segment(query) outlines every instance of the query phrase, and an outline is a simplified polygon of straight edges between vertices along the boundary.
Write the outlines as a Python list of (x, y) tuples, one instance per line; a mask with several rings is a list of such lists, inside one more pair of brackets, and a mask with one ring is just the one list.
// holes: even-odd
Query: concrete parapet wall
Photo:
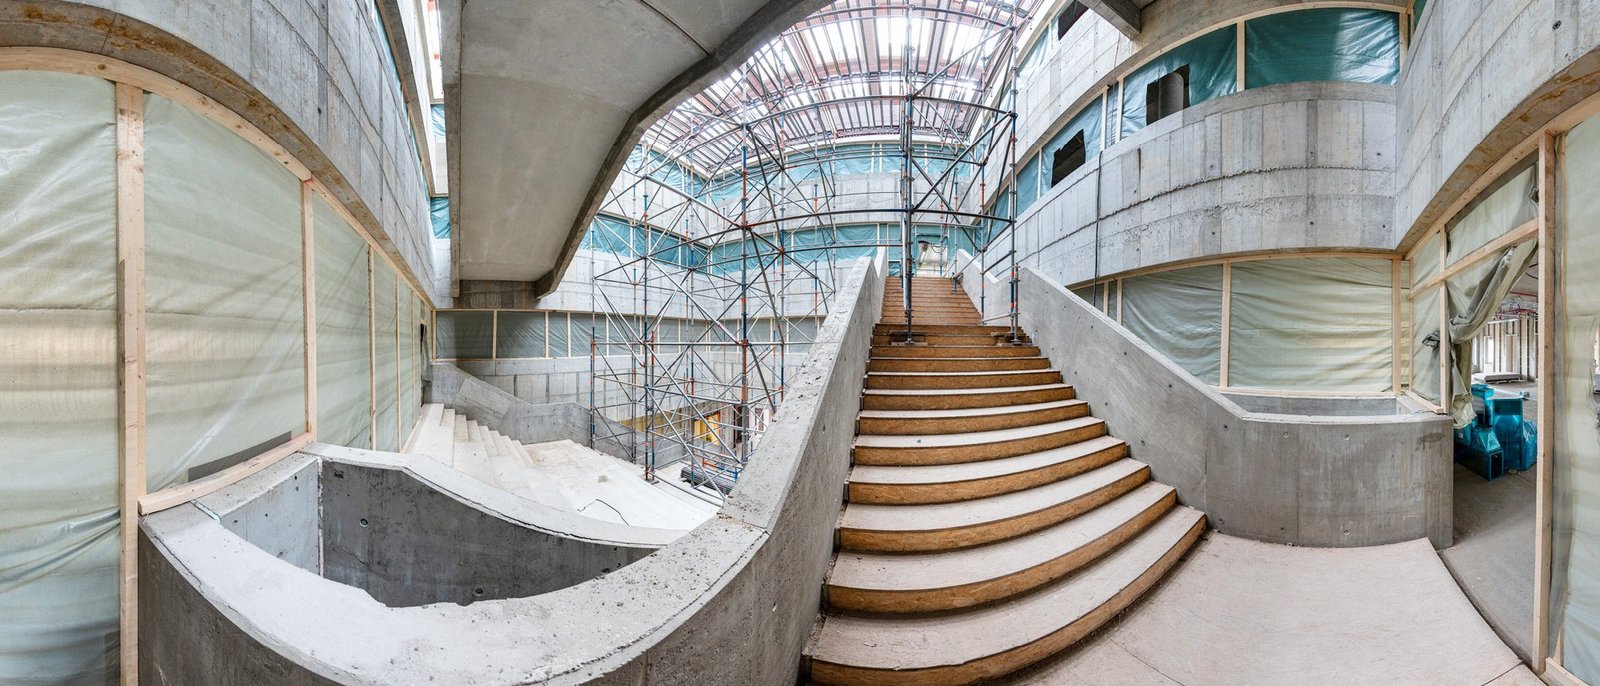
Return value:
[(1127, 271), (1226, 255), (1317, 249), (1392, 250), (1395, 90), (1392, 86), (1334, 82), (1307, 82), (1257, 88), (1211, 100), (1163, 119), (1112, 146), (1044, 194), (1019, 220), (1016, 242), (1020, 261), (1059, 282), (1070, 284)]
[[(639, 561), (583, 583), (528, 597), (406, 607), (388, 607), (359, 589), (325, 580), (231, 533), (200, 507), (182, 506), (142, 519), (141, 600), (152, 610), (142, 615), (142, 676), (147, 683), (403, 683), (545, 684), (606, 683), (782, 684), (795, 682), (803, 647), (816, 617), (846, 477), (872, 327), (878, 318), (884, 284), (878, 268), (861, 260), (846, 278), (837, 303), (763, 439), (761, 448), (720, 515)], [(438, 474), (424, 474), (420, 481), (502, 513), (530, 507), (548, 517), (548, 509), (485, 486), (466, 496), (476, 482), (437, 464)], [(350, 464), (408, 459), (402, 456), (317, 445), (309, 451)], [(569, 537), (601, 542), (617, 540), (597, 530)], [(427, 471), (431, 462), (419, 458), (407, 469)], [(526, 551), (513, 541), (505, 551), (515, 556)]]
[[(1114, 435), (1128, 442), (1134, 458), (1151, 465), (1155, 479), (1176, 487), (1183, 502), (1207, 513), (1212, 526), (1225, 533), (1271, 542), (1323, 547), (1369, 546), (1427, 537), (1438, 548), (1451, 544), (1452, 491), (1451, 428), (1449, 418), (1426, 412), (1361, 416), (1313, 416), (1249, 412), (1173, 364), (1122, 327), (1034, 269), (1023, 269), (1020, 282), (1021, 324)], [(970, 267), (963, 278), (970, 294), (982, 277)]]

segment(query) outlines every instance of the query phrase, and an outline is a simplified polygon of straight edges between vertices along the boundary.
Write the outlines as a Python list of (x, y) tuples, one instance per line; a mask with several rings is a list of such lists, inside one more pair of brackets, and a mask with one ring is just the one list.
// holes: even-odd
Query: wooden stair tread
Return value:
[(840, 529), (901, 532), (934, 531), (971, 526), (1010, 519), (1065, 503), (1109, 487), (1148, 468), (1145, 464), (1129, 458), (1124, 458), (1098, 469), (1067, 479), (1025, 490), (988, 497), (951, 503), (908, 505), (880, 505), (856, 503), (847, 504), (839, 518)]
[(900, 419), (931, 420), (942, 419), (955, 420), (967, 418), (1024, 413), (1034, 411), (1082, 405), (1087, 405), (1086, 401), (1075, 399), (1040, 403), (974, 408), (936, 410), (861, 410), (858, 416), (863, 419)]
[[(964, 683), (1003, 674), (1047, 656), (1082, 638), (1127, 606), (1171, 567), (1198, 537), (1204, 520), (1203, 514), (1185, 507), (1175, 507), (1149, 528), (1117, 550), (1090, 565), (1031, 594), (999, 604), (954, 614), (927, 617), (827, 615), (812, 647), (813, 677), (825, 683), (832, 680), (827, 665), (896, 673), (899, 678), (881, 683)], [(951, 673), (957, 680), (932, 679), (915, 671), (965, 666), (967, 671)], [(1000, 664), (974, 664), (989, 657)]]
[(1156, 482), (1147, 482), (1125, 495), (1085, 514), (1020, 537), (967, 549), (919, 554), (881, 554), (849, 551), (841, 552), (828, 578), (829, 585), (849, 588), (891, 591), (913, 591), (950, 588), (998, 578), (1032, 568), (1069, 553), (1097, 539), (1159, 504), (1175, 493), (1172, 487)]
[(890, 466), (868, 465), (853, 466), (849, 479), (851, 483), (894, 485), (922, 485), (945, 484), (992, 478), (1035, 470), (1051, 465), (1068, 462), (1124, 445), (1122, 440), (1109, 436), (1102, 436), (1070, 445), (1013, 457), (945, 465)]
[(903, 435), (859, 435), (854, 444), (856, 448), (908, 449), (955, 447), (977, 445), (1030, 438), (1103, 424), (1103, 420), (1094, 417), (1087, 416), (1055, 422), (987, 431), (947, 434)]
[(895, 396), (931, 396), (976, 395), (989, 394), (1002, 395), (1026, 391), (1060, 389), (1071, 389), (1072, 385), (1063, 383), (1054, 383), (1020, 386), (1000, 387), (921, 389), (865, 389), (863, 394), (870, 395)]
[(1054, 372), (1059, 373), (1060, 369), (1052, 368), (1031, 370), (1003, 370), (959, 372), (868, 372), (868, 376), (895, 377), (979, 377), (1013, 375), (1024, 375), (1037, 374), (1043, 372)]

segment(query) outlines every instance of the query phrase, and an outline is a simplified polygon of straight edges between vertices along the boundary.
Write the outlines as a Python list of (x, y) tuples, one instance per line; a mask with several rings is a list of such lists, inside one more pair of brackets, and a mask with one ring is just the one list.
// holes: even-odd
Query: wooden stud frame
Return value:
[(1222, 290), (1220, 360), (1219, 388), (1230, 388), (1231, 329), (1232, 285), (1232, 272), (1233, 262), (1223, 262), (1223, 279)]
[(1546, 673), (1547, 656), (1551, 655), (1548, 631), (1548, 614), (1553, 570), (1551, 555), (1553, 531), (1553, 481), (1552, 446), (1555, 418), (1555, 310), (1556, 282), (1555, 262), (1557, 258), (1555, 220), (1559, 190), (1556, 173), (1559, 157), (1554, 133), (1546, 132), (1540, 138), (1539, 148), (1538, 263), (1538, 330), (1537, 393), (1536, 478), (1534, 612), (1532, 667), (1536, 673)]
[(144, 170), (144, 148), (143, 89), (120, 83), (115, 86), (116, 129), (118, 349), (119, 422), (118, 445), (120, 638), (119, 653), (121, 684), (132, 686), (138, 683), (138, 502), (147, 489), (146, 456), (146, 372)]

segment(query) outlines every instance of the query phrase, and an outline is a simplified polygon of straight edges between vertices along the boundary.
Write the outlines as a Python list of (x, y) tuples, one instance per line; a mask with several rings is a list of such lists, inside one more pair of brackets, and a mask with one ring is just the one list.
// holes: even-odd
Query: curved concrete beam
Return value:
[(825, 4), (825, 0), (719, 0), (711, 3), (680, 0), (607, 0), (592, 3), (510, 0), (447, 0), (441, 3), (454, 255), (457, 280), (516, 282), (503, 290), (531, 290), (534, 298), (554, 289), (615, 178), (645, 130), (684, 99), (721, 77), (771, 38)]

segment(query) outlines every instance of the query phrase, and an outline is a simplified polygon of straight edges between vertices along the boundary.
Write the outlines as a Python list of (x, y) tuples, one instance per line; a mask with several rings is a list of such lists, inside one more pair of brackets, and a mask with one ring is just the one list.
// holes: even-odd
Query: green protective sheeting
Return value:
[(1184, 66), (1189, 66), (1188, 94), (1190, 107), (1216, 97), (1234, 93), (1237, 85), (1236, 28), (1229, 26), (1184, 43), (1144, 64), (1124, 79), (1121, 97), (1123, 112), (1122, 117), (1121, 136), (1126, 137), (1146, 127), (1146, 90), (1149, 85), (1164, 76)]
[[(494, 352), (497, 359), (546, 358), (547, 312), (528, 312), (500, 311), (498, 315), (498, 327), (496, 348)], [(489, 357), (488, 351), (483, 351), (483, 357)], [(488, 332), (484, 332), (484, 339), (487, 340)]]
[(1355, 392), (1384, 392), (1392, 387), (1392, 261), (1367, 258), (1290, 258), (1234, 263), (1232, 277), (1229, 386), (1245, 388)]
[(1551, 636), (1561, 636), (1562, 666), (1588, 683), (1600, 683), (1600, 437), (1593, 380), (1597, 370), (1595, 352), (1600, 333), (1600, 250), (1600, 194), (1591, 190), (1600, 185), (1600, 119), (1591, 119), (1573, 129), (1566, 137), (1561, 158), (1560, 220), (1556, 224), (1556, 275), (1565, 275), (1553, 309), (1558, 326), (1553, 328), (1555, 349), (1553, 389), (1555, 421), (1551, 427), (1555, 518), (1552, 544)]
[(302, 251), (301, 182), (278, 162), (227, 128), (164, 97), (151, 94), (145, 97), (146, 219), (148, 484), (152, 491), (201, 477), (305, 431), (305, 332)]
[(450, 235), (450, 202), (448, 197), (432, 197), (430, 201), (430, 216), (433, 236), (437, 239), (447, 239)]
[(1223, 268), (1220, 264), (1125, 278), (1122, 282), (1121, 318), (1123, 326), (1189, 373), (1207, 384), (1220, 384), (1220, 368)]
[(374, 397), (376, 413), (374, 433), (374, 449), (384, 451), (396, 451), (400, 449), (399, 381), (400, 361), (398, 334), (398, 280), (392, 268), (384, 260), (375, 260), (373, 272), (374, 342)]
[(1284, 12), (1250, 20), (1245, 23), (1245, 53), (1246, 89), (1278, 84), (1312, 81), (1335, 81), (1394, 84), (1399, 74), (1400, 52), (1399, 20), (1397, 13), (1379, 10), (1347, 8), (1328, 8)]
[[(436, 338), (438, 349), (437, 354), (442, 359), (490, 359), (492, 351), (492, 338), (494, 330), (494, 313), (486, 311), (465, 311), (449, 310), (438, 312), (436, 316)], [(516, 313), (502, 313), (503, 320)], [(502, 326), (509, 323), (502, 320)], [(542, 351), (542, 332), (540, 345)]]
[(1415, 39), (1415, 35), (1417, 28), (1420, 24), (1421, 17), (1423, 16), (1423, 12), (1427, 4), (1427, 0), (1413, 0), (1412, 15), (1412, 22), (1413, 40)]
[(1047, 174), (1045, 184), (1053, 177), (1054, 157), (1057, 151), (1064, 147), (1080, 133), (1084, 136), (1085, 154), (1086, 162), (1100, 154), (1103, 137), (1101, 132), (1103, 117), (1102, 107), (1104, 102), (1104, 98), (1092, 102), (1074, 116), (1043, 148), (1040, 157), (1044, 162), (1042, 173)]
[(436, 103), (431, 105), (431, 122), (434, 133), (441, 137), (446, 136), (446, 112), (445, 105), (441, 103)]
[(60, 73), (13, 71), (0, 73), (0, 366), (0, 385), (6, 392), (5, 411), (0, 414), (0, 578), (0, 684), (104, 684), (116, 682), (118, 651), (118, 412), (114, 86), (104, 79)]
[(318, 422), (320, 442), (363, 448), (370, 447), (372, 367), (369, 346), (371, 332), (368, 273), (369, 252), (366, 242), (321, 196), (313, 195), (314, 253), (316, 276)]

